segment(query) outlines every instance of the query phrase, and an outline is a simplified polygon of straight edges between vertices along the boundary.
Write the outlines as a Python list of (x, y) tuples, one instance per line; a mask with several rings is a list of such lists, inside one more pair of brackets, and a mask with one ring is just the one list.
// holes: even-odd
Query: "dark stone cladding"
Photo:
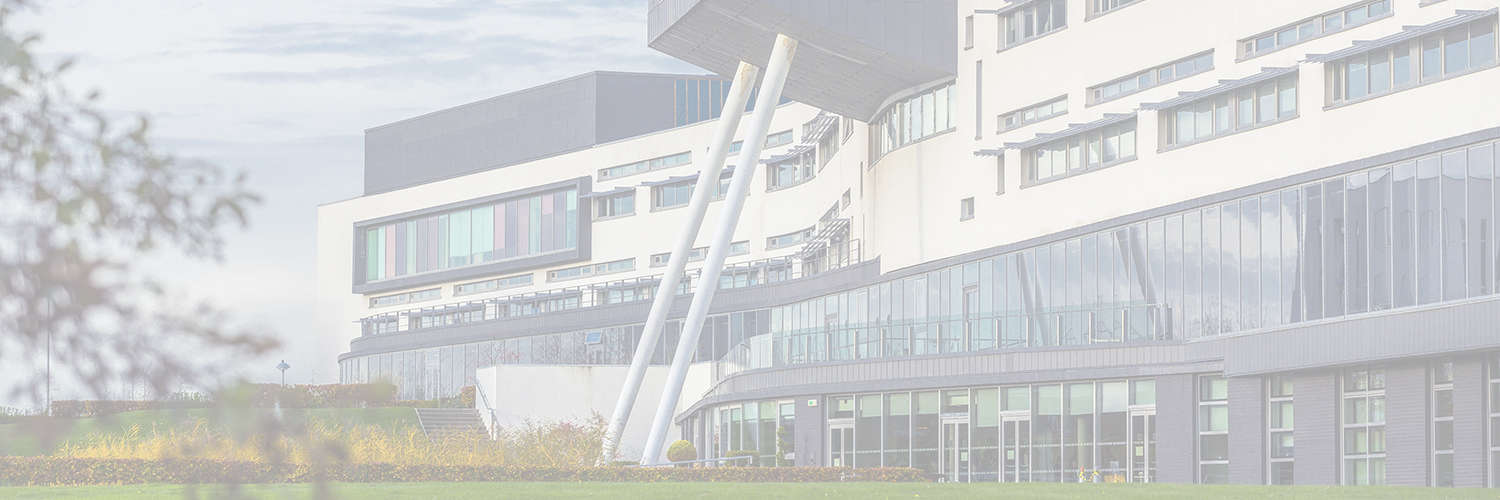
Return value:
[[(643, 323), (651, 306), (650, 300), (630, 303), (601, 306), (547, 314), (360, 337), (351, 341), (351, 351), (340, 356), (340, 360), (351, 357), (451, 345)], [(710, 315), (765, 308), (804, 300), (860, 286), (878, 279), (880, 262), (878, 258), (810, 277), (756, 287), (719, 290), (710, 309)], [(675, 319), (685, 317), (691, 302), (690, 296), (678, 296), (668, 317)]]
[(578, 203), (577, 246), (573, 249), (489, 263), (395, 278), (370, 283), (364, 282), (363, 265), (364, 239), (359, 235), (367, 227), (415, 218), (437, 213), (574, 187), (581, 197), (591, 191), (592, 178), (587, 176), (575, 178), (427, 208), (358, 222), (353, 225), (352, 267), (351, 271), (352, 293), (361, 294), (381, 293), (439, 283), (492, 276), (589, 260), (591, 256), (591, 203)]

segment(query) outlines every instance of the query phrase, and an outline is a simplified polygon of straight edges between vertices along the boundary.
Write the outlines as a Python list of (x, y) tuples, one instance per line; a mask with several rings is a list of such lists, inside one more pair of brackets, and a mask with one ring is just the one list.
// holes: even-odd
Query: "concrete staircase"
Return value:
[(419, 423), (429, 439), (458, 436), (481, 438), (486, 435), (483, 425), (476, 410), (469, 408), (416, 408)]

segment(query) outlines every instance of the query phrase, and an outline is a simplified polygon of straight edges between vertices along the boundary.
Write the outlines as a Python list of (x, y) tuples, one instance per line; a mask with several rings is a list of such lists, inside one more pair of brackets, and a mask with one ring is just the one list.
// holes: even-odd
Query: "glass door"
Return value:
[(1030, 462), (1030, 438), (1031, 432), (1029, 415), (1023, 414), (1017, 415), (1002, 415), (1002, 482), (1024, 482), (1030, 480), (1031, 467)]
[(969, 482), (971, 473), (969, 444), (970, 440), (968, 419), (944, 419), (942, 427), (941, 472), (945, 481), (956, 482)]
[(1157, 431), (1155, 424), (1155, 412), (1153, 408), (1148, 410), (1131, 410), (1130, 420), (1131, 458), (1129, 478), (1133, 482), (1148, 483), (1154, 480), (1156, 463), (1155, 450)]
[(829, 465), (833, 467), (852, 467), (854, 463), (854, 428), (852, 423), (830, 424), (829, 447)]

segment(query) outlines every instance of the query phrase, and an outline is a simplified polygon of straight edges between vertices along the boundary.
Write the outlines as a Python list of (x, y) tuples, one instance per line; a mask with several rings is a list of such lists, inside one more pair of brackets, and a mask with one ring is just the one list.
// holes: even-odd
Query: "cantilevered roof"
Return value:
[(954, 77), (956, 70), (956, 0), (862, 0), (858, 1), (804, 0), (648, 0), (648, 46), (723, 76), (732, 75), (741, 60), (764, 68), (778, 32), (799, 41), (784, 91), (784, 97), (867, 122), (887, 99), (913, 88)]
[(1297, 72), (1296, 66), (1280, 68), (1262, 68), (1261, 72), (1243, 78), (1231, 80), (1220, 80), (1218, 84), (1212, 87), (1198, 91), (1186, 92), (1181, 92), (1178, 97), (1155, 103), (1145, 103), (1141, 105), (1141, 109), (1152, 110), (1164, 109), (1194, 101), (1200, 98), (1219, 94), (1250, 86), (1288, 74)]
[(1488, 10), (1458, 10), (1455, 16), (1423, 26), (1404, 26), (1401, 32), (1374, 40), (1364, 41), (1355, 41), (1351, 47), (1324, 54), (1308, 54), (1307, 62), (1320, 63), (1332, 61), (1348, 56), (1414, 39), (1474, 20), (1488, 16), (1493, 16), (1500, 12), (1500, 8), (1493, 8)]
[(1134, 113), (1107, 113), (1102, 119), (1086, 123), (1075, 123), (1060, 131), (1051, 133), (1040, 133), (1032, 139), (1026, 141), (1006, 143), (1000, 148), (978, 150), (973, 153), (978, 156), (999, 156), (1005, 149), (1023, 149), (1046, 143), (1061, 138), (1071, 136), (1098, 129), (1103, 127), (1133, 119), (1138, 115)]
[(805, 153), (814, 149), (815, 144), (809, 143), (801, 143), (789, 148), (785, 153), (770, 156), (761, 160), (762, 164), (778, 163), (784, 161), (796, 158)]

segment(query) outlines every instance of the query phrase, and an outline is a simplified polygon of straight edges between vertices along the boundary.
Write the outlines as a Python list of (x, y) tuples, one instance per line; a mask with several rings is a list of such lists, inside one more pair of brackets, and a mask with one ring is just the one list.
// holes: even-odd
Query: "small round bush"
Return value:
[(677, 462), (695, 460), (697, 457), (697, 452), (693, 444), (686, 440), (677, 440), (670, 445), (667, 453), (667, 457), (669, 461)]

